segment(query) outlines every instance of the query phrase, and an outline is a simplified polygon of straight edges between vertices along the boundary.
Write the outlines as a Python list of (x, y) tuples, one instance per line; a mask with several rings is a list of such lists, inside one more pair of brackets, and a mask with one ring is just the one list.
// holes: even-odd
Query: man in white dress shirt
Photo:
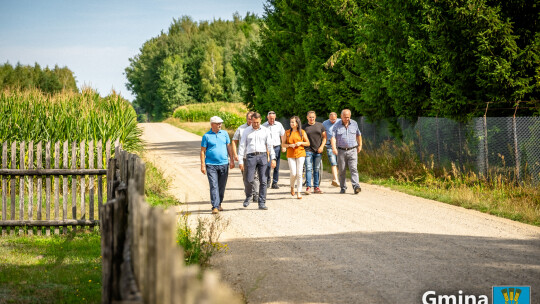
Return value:
[(269, 129), (271, 132), (272, 137), (271, 142), (273, 146), (274, 152), (276, 156), (276, 166), (273, 171), (273, 175), (270, 174), (271, 170), (270, 166), (267, 166), (266, 174), (267, 176), (267, 186), (271, 186), (272, 189), (279, 189), (278, 185), (281, 148), (282, 137), (286, 134), (283, 126), (280, 122), (276, 121), (276, 113), (273, 111), (269, 111), (267, 117), (267, 122), (264, 123), (263, 126)]
[[(255, 112), (252, 116), (251, 126), (247, 127), (244, 132), (241, 139), (238, 150), (239, 166), (241, 170), (246, 172), (248, 182), (253, 186), (254, 182), (255, 172), (257, 171), (259, 175), (259, 196), (258, 201), (259, 209), (266, 210), (268, 209), (265, 204), (266, 200), (266, 184), (267, 180), (266, 173), (266, 169), (271, 160), (271, 167), (275, 168), (276, 164), (275, 155), (272, 143), (270, 130), (261, 126), (261, 115)], [(246, 207), (250, 204), (251, 193), (247, 192), (245, 201), (242, 206)], [(245, 155), (245, 164), (244, 162)]]
[[(251, 117), (254, 112), (250, 110), (246, 115), (246, 123), (238, 127), (233, 136), (232, 141), (232, 147), (234, 159), (235, 161), (239, 161), (237, 152), (237, 148), (244, 132), (247, 127), (251, 126)], [(247, 177), (246, 172), (248, 171), (242, 171), (242, 174), (244, 186), (244, 191), (247, 196), (249, 192), (253, 198), (253, 203), (258, 201), (259, 177), (256, 172), (253, 186), (247, 181)], [(245, 154), (243, 160), (245, 163)]]

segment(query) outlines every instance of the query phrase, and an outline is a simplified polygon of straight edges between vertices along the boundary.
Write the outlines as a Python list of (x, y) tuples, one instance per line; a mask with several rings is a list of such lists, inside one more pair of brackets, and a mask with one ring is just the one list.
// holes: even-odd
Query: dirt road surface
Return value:
[[(245, 208), (241, 205), (244, 197), (240, 171), (237, 167), (230, 172), (222, 216), (231, 222), (220, 240), (228, 245), (229, 251), (213, 257), (212, 263), (226, 281), (245, 296), (248, 303), (422, 303), (422, 295), (427, 291), (435, 291), (437, 295), (477, 295), (487, 295), (491, 301), (492, 285), (531, 286), (533, 304), (540, 300), (540, 228), (397, 192), (378, 186), (362, 184), (362, 192), (355, 196), (349, 183), (349, 194), (339, 194), (339, 188), (331, 187), (328, 175), (324, 175), (321, 187), (326, 193), (306, 196), (300, 201), (289, 194), (289, 172), (285, 161), (281, 161), (279, 189), (268, 189), (267, 211), (258, 210), (255, 203)], [(207, 177), (201, 173), (199, 155), (201, 137), (162, 123), (142, 124), (149, 159), (164, 171), (166, 177), (172, 181), (172, 194), (187, 204), (181, 207), (199, 216), (210, 217), (209, 189)]]

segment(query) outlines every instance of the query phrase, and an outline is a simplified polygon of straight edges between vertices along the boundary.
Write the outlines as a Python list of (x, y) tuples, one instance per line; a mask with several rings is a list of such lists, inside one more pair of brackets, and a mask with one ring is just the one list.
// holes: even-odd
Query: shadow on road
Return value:
[[(340, 234), (270, 238), (228, 240), (229, 253), (219, 255), (218, 268), (237, 267), (234, 271), (230, 269), (224, 273), (239, 273), (236, 277), (227, 278), (230, 282), (239, 281), (238, 286), (251, 286), (264, 275), (264, 282), (247, 296), (256, 302), (296, 302), (305, 303), (309, 302), (334, 303), (421, 303), (422, 294), (431, 289), (439, 294), (458, 294), (459, 289), (465, 294), (488, 295), (491, 300), (491, 287), (495, 285), (522, 285), (531, 286), (533, 291), (540, 291), (540, 239), (521, 240), (417, 233), (381, 232), (356, 232)], [(288, 288), (278, 293), (265, 292), (266, 287), (276, 285), (286, 279)], [(352, 299), (350, 290), (357, 290), (357, 295)], [(241, 261), (241, 265), (230, 264), (234, 261)]]

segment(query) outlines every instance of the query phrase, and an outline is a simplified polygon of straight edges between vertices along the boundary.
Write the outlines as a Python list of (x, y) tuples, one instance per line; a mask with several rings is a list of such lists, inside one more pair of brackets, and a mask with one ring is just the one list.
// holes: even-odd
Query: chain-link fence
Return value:
[[(537, 185), (540, 181), (540, 117), (476, 117), (466, 124), (444, 118), (420, 117), (417, 122), (413, 124), (403, 119), (397, 119), (403, 132), (404, 141), (413, 143), (420, 160), (427, 164), (434, 163), (435, 167), (451, 170), (452, 164), (465, 171), (473, 171), (483, 176), (489, 176), (495, 174), (503, 174), (516, 180), (531, 182)], [(385, 140), (395, 140), (389, 129), (389, 125), (386, 121), (378, 122), (368, 122), (363, 116), (356, 119), (360, 127), (363, 139), (368, 143), (367, 148), (377, 149)]]
[[(540, 117), (478, 117), (465, 124), (445, 118), (427, 117), (420, 117), (415, 124), (401, 118), (397, 120), (403, 133), (403, 140), (408, 143), (412, 142), (419, 159), (427, 165), (452, 170), (452, 164), (464, 172), (472, 171), (482, 176), (492, 176), (501, 174), (521, 182), (526, 181), (535, 184), (540, 183)], [(370, 122), (366, 117), (356, 117), (355, 120), (359, 125), (361, 131), (365, 149), (376, 149), (382, 145), (384, 141), (397, 140), (392, 134), (389, 123), (385, 121)], [(289, 121), (286, 117), (278, 119), (285, 127), (289, 129)], [(324, 117), (317, 117), (317, 121), (324, 121)]]

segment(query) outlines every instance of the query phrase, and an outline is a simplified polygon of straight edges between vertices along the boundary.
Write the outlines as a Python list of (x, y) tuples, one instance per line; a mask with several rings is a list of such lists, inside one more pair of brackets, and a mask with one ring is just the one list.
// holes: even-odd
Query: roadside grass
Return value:
[[(484, 178), (468, 170), (458, 168), (454, 163), (451, 170), (437, 169), (432, 162), (429, 167), (421, 163), (413, 150), (411, 144), (398, 144), (388, 141), (376, 149), (365, 149), (359, 154), (358, 163), (359, 175), (362, 182), (380, 185), (413, 195), (471, 209), (533, 225), (540, 226), (540, 187), (527, 182), (523, 183), (518, 183), (510, 176), (499, 173), (494, 173), (488, 178)], [(323, 158), (325, 170), (331, 170), (325, 153)]]
[(163, 177), (163, 173), (156, 167), (147, 159), (142, 156), (146, 166), (145, 181), (145, 198), (149, 205), (154, 206), (159, 206), (165, 208), (181, 204), (182, 203), (167, 192), (170, 186), (170, 182)]
[(71, 233), (66, 236), (53, 236), (49, 237), (7, 236), (0, 238), (0, 303), (101, 303), (101, 253), (100, 234), (96, 231), (88, 233), (79, 231), (75, 233)]

